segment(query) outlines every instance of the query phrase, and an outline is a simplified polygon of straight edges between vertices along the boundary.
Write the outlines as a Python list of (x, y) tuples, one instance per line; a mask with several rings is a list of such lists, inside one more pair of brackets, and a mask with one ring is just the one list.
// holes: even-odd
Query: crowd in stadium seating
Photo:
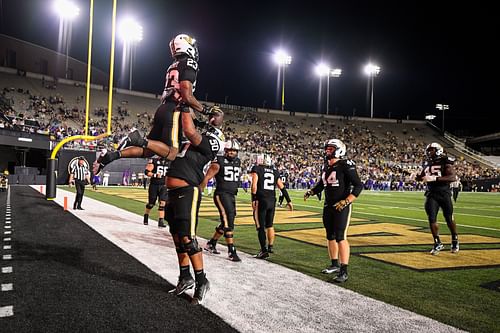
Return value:
[[(287, 117), (248, 111), (233, 111), (227, 110), (224, 131), (227, 138), (236, 138), (242, 145), (241, 157), (245, 168), (250, 168), (252, 161), (249, 153), (270, 153), (277, 167), (288, 171), (290, 188), (309, 188), (319, 176), (325, 140), (335, 137), (345, 142), (348, 148), (347, 156), (356, 162), (360, 176), (364, 182), (367, 189), (382, 190), (423, 190), (423, 184), (414, 180), (422, 161), (424, 149), (428, 140), (425, 134), (425, 127), (413, 127), (403, 124), (391, 125), (354, 121), (345, 119), (333, 121), (325, 118)], [(13, 87), (3, 87), (0, 104), (3, 103), (0, 128), (8, 128), (49, 135), (58, 141), (68, 136), (84, 134), (84, 96), (77, 96), (76, 100), (69, 103), (54, 89), (49, 89), (46, 96), (36, 95), (25, 89)], [(73, 142), (67, 146), (77, 148), (111, 148), (126, 133), (134, 126), (143, 133), (148, 133), (154, 110), (135, 112), (120, 104), (113, 112), (112, 127), (114, 135), (98, 143)], [(499, 172), (468, 161), (462, 156), (457, 156), (456, 171), (463, 181), (484, 178), (500, 177)], [(107, 116), (107, 107), (101, 106), (94, 109), (88, 124), (89, 135), (97, 135), (106, 132)]]

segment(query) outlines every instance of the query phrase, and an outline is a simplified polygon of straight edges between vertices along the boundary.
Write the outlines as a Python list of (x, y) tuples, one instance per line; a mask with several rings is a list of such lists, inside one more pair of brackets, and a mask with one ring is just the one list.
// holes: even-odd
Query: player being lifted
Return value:
[(273, 248), (275, 237), (274, 220), (276, 201), (276, 188), (281, 190), (287, 202), (288, 209), (293, 210), (293, 205), (286, 188), (280, 178), (278, 170), (272, 166), (272, 161), (269, 155), (259, 154), (257, 156), (256, 165), (253, 166), (251, 172), (252, 179), (251, 192), (253, 215), (258, 235), (258, 239), (260, 244), (261, 250), (255, 257), (259, 259), (264, 259), (269, 257), (269, 253), (273, 253)]
[(156, 203), (157, 199), (159, 203), (158, 212), (159, 218), (158, 223), (158, 227), (163, 228), (167, 226), (164, 223), (166, 199), (167, 197), (167, 189), (165, 186), (165, 178), (170, 162), (164, 158), (156, 157), (149, 160), (144, 173), (148, 177), (150, 177), (150, 182), (148, 190), (148, 202), (145, 209), (143, 224), (147, 226), (149, 218), (149, 213)]
[(236, 251), (233, 238), (234, 222), (236, 215), (236, 197), (240, 183), (241, 167), (241, 162), (237, 155), (240, 148), (240, 145), (237, 140), (233, 139), (226, 142), (224, 156), (218, 156), (216, 160), (212, 162), (206, 174), (201, 189), (215, 175), (216, 187), (213, 199), (215, 204), (218, 209), (221, 223), (216, 229), (212, 237), (207, 243), (205, 249), (211, 253), (216, 254), (221, 254), (216, 248), (217, 241), (224, 235), (228, 249), (228, 256), (230, 260), (238, 262), (241, 261)]
[(174, 61), (167, 70), (165, 86), (162, 96), (162, 102), (154, 114), (153, 126), (146, 138), (142, 137), (138, 130), (134, 130), (120, 142), (118, 151), (109, 152), (103, 151), (93, 166), (93, 171), (96, 175), (106, 165), (119, 158), (150, 157), (155, 154), (170, 160), (175, 159), (179, 149), (179, 144), (183, 133), (192, 143), (195, 134), (184, 129), (194, 122), (189, 111), (193, 109), (203, 114), (208, 115), (212, 113), (213, 109), (202, 105), (194, 96), (198, 67), (199, 54), (195, 39), (185, 34), (180, 34), (170, 41), (170, 50)]
[(425, 150), (426, 159), (424, 162), (422, 172), (417, 176), (417, 180), (427, 183), (427, 189), (425, 193), (425, 208), (434, 242), (433, 247), (430, 252), (433, 255), (437, 255), (444, 247), (440, 239), (437, 221), (437, 216), (440, 206), (451, 235), (451, 253), (459, 253), (459, 241), (453, 214), (452, 193), (451, 195), (450, 183), (457, 179), (456, 173), (453, 165), (455, 161), (445, 155), (443, 147), (438, 143), (430, 143)]
[(347, 238), (347, 233), (351, 215), (352, 208), (351, 203), (355, 201), (363, 189), (363, 185), (358, 175), (355, 164), (352, 160), (343, 159), (346, 153), (346, 146), (341, 140), (335, 139), (330, 139), (325, 144), (325, 161), (319, 182), (311, 189), (306, 192), (304, 196), (304, 200), (324, 190), (325, 192), (325, 198), (323, 212), (323, 223), (326, 231), (327, 245), (331, 265), (321, 271), (323, 273), (330, 274), (338, 271), (338, 275), (333, 279), (334, 282), (341, 283), (347, 281), (348, 277), (347, 269), (350, 255), (350, 247)]

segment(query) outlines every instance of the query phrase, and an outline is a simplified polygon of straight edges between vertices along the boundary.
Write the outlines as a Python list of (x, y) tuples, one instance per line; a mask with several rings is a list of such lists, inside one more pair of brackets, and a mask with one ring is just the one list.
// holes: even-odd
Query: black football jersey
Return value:
[[(423, 174), (426, 175), (440, 177), (445, 176), (445, 171), (446, 165), (453, 165), (455, 161), (446, 156), (441, 156), (437, 158), (432, 160), (426, 160), (423, 165)], [(430, 191), (450, 191), (450, 181), (435, 181), (433, 182), (428, 182), (427, 185)]]
[(351, 160), (340, 159), (331, 166), (325, 164), (321, 174), (321, 178), (317, 185), (313, 189), (316, 194), (325, 189), (325, 204), (333, 204), (346, 198), (351, 192), (354, 196), (358, 197), (364, 187), (358, 175), (355, 163)]
[(174, 161), (172, 161), (170, 167), (167, 172), (167, 177), (172, 177), (185, 180), (189, 184), (195, 186), (200, 185), (204, 178), (203, 168), (209, 162), (214, 160), (217, 155), (217, 153), (220, 149), (220, 141), (212, 135), (207, 135), (203, 134), (201, 143), (197, 146), (193, 146), (188, 142), (184, 143), (180, 152)]
[(215, 176), (216, 184), (216, 192), (224, 192), (229, 193), (235, 195), (237, 194), (240, 181), (241, 169), (241, 160), (237, 157), (231, 160), (224, 156), (217, 156), (217, 163), (219, 164), (220, 168), (218, 172)]
[(192, 82), (193, 86), (193, 92), (195, 91), (196, 81), (198, 69), (198, 63), (193, 59), (186, 57), (178, 60), (171, 64), (166, 73), (164, 92), (162, 96), (162, 102), (171, 101), (177, 103), (181, 102), (180, 87), (180, 81), (188, 81)]
[(285, 170), (281, 170), (279, 174), (279, 176), (284, 185), (287, 186), (288, 184), (289, 173)]
[(269, 198), (274, 197), (275, 199), (275, 191), (277, 187), (277, 183), (279, 179), (279, 172), (275, 168), (268, 166), (258, 165), (254, 165), (250, 173), (255, 173), (258, 175), (257, 190), (257, 199)]
[(171, 162), (162, 158), (155, 158), (150, 161), (150, 163), (153, 164), (153, 169), (152, 171), (153, 175), (151, 178), (151, 183), (154, 184), (164, 184), (165, 182), (165, 177), (167, 173), (170, 163)]

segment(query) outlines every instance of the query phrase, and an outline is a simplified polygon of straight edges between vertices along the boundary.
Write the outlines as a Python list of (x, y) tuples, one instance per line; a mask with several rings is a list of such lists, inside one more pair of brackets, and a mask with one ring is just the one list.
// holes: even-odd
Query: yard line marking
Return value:
[(3, 238), (4, 243), (5, 242), (7, 242), (11, 241), (11, 238), (10, 237), (8, 238)]
[(6, 231), (5, 230), (4, 235), (8, 235), (11, 234), (11, 231)]
[(3, 317), (8, 317), (13, 316), (14, 312), (13, 311), (13, 306), (2, 306), (4, 307), (0, 307), (0, 318)]
[(8, 291), (12, 291), (13, 289), (13, 284), (11, 283), (7, 283), (5, 284), (1, 284), (1, 291), (3, 292)]
[(5, 274), (12, 273), (13, 271), (12, 266), (4, 266), (6, 267), (2, 267), (2, 273)]
[(5, 225), (4, 228), (7, 229), (11, 229), (11, 226), (9, 225)]
[(8, 255), (3, 255), (2, 258), (4, 260), (10, 260), (12, 259), (12, 255), (10, 254), (6, 254)]
[(3, 248), (5, 250), (10, 250), (11, 249), (11, 245), (4, 245)]

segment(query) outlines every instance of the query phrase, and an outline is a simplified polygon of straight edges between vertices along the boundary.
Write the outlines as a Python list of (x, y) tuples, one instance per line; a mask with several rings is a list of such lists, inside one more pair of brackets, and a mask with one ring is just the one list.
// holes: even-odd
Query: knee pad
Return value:
[(179, 253), (184, 253), (188, 252), (184, 249), (182, 245), (179, 246), (181, 247), (176, 247), (176, 252)]
[(148, 204), (150, 203), (146, 204), (146, 208), (148, 209), (152, 209), (154, 206), (154, 204)]
[(189, 256), (192, 256), (202, 251), (201, 246), (200, 248), (196, 238), (194, 238), (188, 243), (184, 243), (183, 246)]
[(225, 231), (224, 236), (226, 239), (229, 238), (233, 238), (234, 236), (232, 232), (232, 230), (227, 230), (229, 231)]
[(165, 210), (165, 206), (160, 205), (158, 209), (158, 211), (164, 211)]
[(220, 227), (221, 226), (217, 226), (215, 229), (215, 230), (218, 234), (223, 235), (224, 233), (224, 228)]

